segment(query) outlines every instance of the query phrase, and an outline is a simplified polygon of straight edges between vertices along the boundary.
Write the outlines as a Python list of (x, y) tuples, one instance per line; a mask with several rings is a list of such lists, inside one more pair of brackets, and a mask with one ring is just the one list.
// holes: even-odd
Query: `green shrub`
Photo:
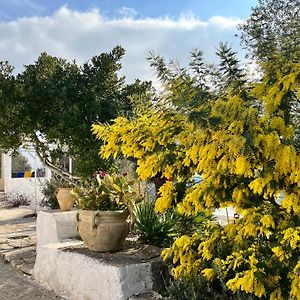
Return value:
[(168, 296), (173, 300), (202, 300), (207, 299), (224, 300), (228, 298), (221, 294), (216, 293), (216, 292), (211, 290), (210, 286), (200, 277), (193, 280), (185, 278), (186, 279), (181, 279), (172, 281), (169, 286), (166, 287), (166, 291)]
[(135, 226), (141, 242), (161, 247), (167, 247), (171, 245), (178, 236), (191, 234), (196, 231), (202, 231), (207, 221), (212, 219), (212, 217), (208, 216), (203, 212), (199, 212), (198, 214), (189, 216), (180, 214), (175, 210), (170, 210), (163, 214), (156, 214), (154, 207), (154, 202), (146, 201), (136, 207), (135, 214), (136, 219)]
[(73, 191), (77, 208), (88, 210), (119, 210), (128, 209), (131, 214), (134, 208), (134, 204), (143, 200), (144, 196), (137, 191), (137, 184), (136, 180), (127, 178), (127, 174), (114, 174), (110, 175), (103, 171), (97, 171), (94, 176), (77, 184)]
[(154, 203), (146, 201), (136, 207), (135, 215), (136, 219), (135, 226), (141, 242), (150, 244), (156, 246), (162, 247), (163, 246), (167, 246), (172, 243), (173, 239), (176, 235), (175, 227), (176, 223), (176, 219), (171, 216), (163, 215), (157, 215), (154, 210)]
[(52, 209), (57, 209), (59, 208), (59, 204), (57, 199), (56, 196), (57, 193), (59, 188), (66, 187), (71, 187), (69, 183), (65, 182), (64, 180), (53, 177), (45, 183), (42, 189), (42, 191), (43, 197), (41, 202), (41, 206), (46, 207), (48, 207)]

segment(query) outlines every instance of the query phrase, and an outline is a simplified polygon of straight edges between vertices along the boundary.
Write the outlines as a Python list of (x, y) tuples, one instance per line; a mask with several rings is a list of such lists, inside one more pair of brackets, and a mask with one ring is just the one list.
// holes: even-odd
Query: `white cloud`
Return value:
[(135, 9), (128, 7), (124, 6), (118, 10), (119, 15), (123, 17), (124, 18), (132, 18), (136, 16), (137, 15), (137, 11)]
[(109, 51), (116, 45), (121, 45), (127, 50), (123, 62), (123, 72), (130, 81), (136, 78), (151, 79), (154, 73), (146, 59), (150, 50), (169, 59), (177, 57), (184, 65), (188, 60), (190, 51), (195, 48), (202, 49), (207, 59), (211, 61), (215, 59), (214, 53), (220, 41), (227, 41), (239, 51), (238, 41), (234, 36), (237, 24), (240, 20), (216, 16), (204, 22), (191, 15), (182, 16), (178, 19), (173, 19), (169, 17), (161, 18), (151, 18), (141, 19), (134, 17), (135, 12), (128, 8), (123, 8), (124, 15), (119, 18), (108, 19), (97, 9), (86, 12), (81, 12), (72, 10), (66, 6), (63, 6), (51, 16), (24, 18), (0, 24), (0, 60), (9, 60), (16, 68), (17, 72), (22, 71), (22, 65), (32, 63), (41, 52), (45, 51), (50, 54), (72, 60), (75, 59), (81, 63), (102, 52)]
[(223, 29), (229, 28), (228, 29), (235, 27), (243, 21), (241, 19), (233, 18), (228, 18), (221, 16), (214, 16), (209, 19), (208, 22), (217, 26), (219, 26)]

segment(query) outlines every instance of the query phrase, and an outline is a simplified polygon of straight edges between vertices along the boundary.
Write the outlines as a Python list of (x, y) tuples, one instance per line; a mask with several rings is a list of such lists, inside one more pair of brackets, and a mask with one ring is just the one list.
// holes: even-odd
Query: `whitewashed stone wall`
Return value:
[[(83, 247), (83, 242), (75, 238), (77, 234), (76, 232), (75, 211), (67, 212), (62, 212), (40, 211), (37, 220), (37, 254), (33, 274), (35, 279), (43, 285), (55, 291), (55, 293), (68, 299), (77, 300), (101, 300), (160, 299), (152, 290), (157, 290), (163, 283), (161, 275), (161, 269), (162, 263), (160, 258), (156, 256), (138, 261), (134, 258), (135, 252), (130, 253), (131, 260), (121, 260), (116, 258), (115, 254), (107, 254), (100, 258), (95, 254)], [(132, 296), (148, 294), (145, 298), (141, 296), (136, 298)]]

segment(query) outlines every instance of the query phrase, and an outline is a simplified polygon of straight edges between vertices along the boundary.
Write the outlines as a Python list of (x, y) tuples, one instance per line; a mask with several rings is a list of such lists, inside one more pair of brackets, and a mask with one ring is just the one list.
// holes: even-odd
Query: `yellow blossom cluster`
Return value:
[[(300, 154), (295, 142), (295, 130), (284, 109), (284, 105), (290, 95), (300, 98), (300, 64), (292, 66), (289, 73), (278, 72), (275, 79), (267, 76), (260, 82), (247, 90), (247, 98), (243, 93), (228, 94), (209, 102), (205, 108), (210, 111), (210, 119), (202, 123), (198, 123), (190, 119), (187, 114), (179, 113), (171, 105), (161, 109), (150, 109), (145, 113), (130, 120), (123, 118), (116, 119), (112, 125), (93, 125), (93, 131), (103, 143), (100, 153), (104, 158), (122, 156), (137, 159), (137, 171), (141, 179), (148, 179), (160, 174), (166, 181), (160, 190), (156, 205), (157, 212), (164, 212), (174, 205), (182, 214), (193, 214), (205, 209), (209, 210), (230, 205), (235, 207), (241, 218), (234, 223), (227, 225), (223, 228), (215, 224), (210, 224), (204, 236), (195, 235), (179, 237), (171, 247), (163, 251), (163, 258), (172, 258), (174, 265), (172, 273), (176, 278), (189, 274), (203, 276), (208, 281), (221, 280), (231, 293), (244, 293), (266, 299), (300, 299), (300, 228)], [(188, 184), (183, 198), (177, 199), (176, 183), (191, 182), (195, 173), (200, 174), (202, 181), (197, 184)], [(173, 98), (180, 92), (179, 86), (171, 86)], [(261, 109), (253, 105), (253, 101), (259, 102)], [(277, 202), (279, 195), (283, 195), (282, 203)], [(179, 95), (175, 102), (180, 100)]]

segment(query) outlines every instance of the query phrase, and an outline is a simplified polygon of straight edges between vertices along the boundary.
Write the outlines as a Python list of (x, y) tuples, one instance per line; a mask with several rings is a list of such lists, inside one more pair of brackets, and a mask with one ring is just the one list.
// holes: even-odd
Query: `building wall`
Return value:
[(30, 197), (32, 204), (38, 206), (42, 198), (41, 190), (46, 181), (51, 177), (51, 171), (41, 162), (33, 149), (24, 149), (20, 148), (19, 152), (23, 155), (29, 159), (32, 169), (32, 171), (36, 173), (37, 168), (44, 167), (46, 172), (45, 173), (45, 177), (31, 178), (12, 178), (12, 158), (11, 154), (1, 154), (1, 168), (0, 191), (2, 189), (6, 195), (22, 195)]
[(35, 204), (39, 205), (40, 202), (43, 196), (42, 193), (42, 188), (45, 183), (48, 179), (49, 178), (7, 178), (9, 179), (4, 179), (4, 192), (9, 195), (23, 195), (30, 198), (32, 203)]

